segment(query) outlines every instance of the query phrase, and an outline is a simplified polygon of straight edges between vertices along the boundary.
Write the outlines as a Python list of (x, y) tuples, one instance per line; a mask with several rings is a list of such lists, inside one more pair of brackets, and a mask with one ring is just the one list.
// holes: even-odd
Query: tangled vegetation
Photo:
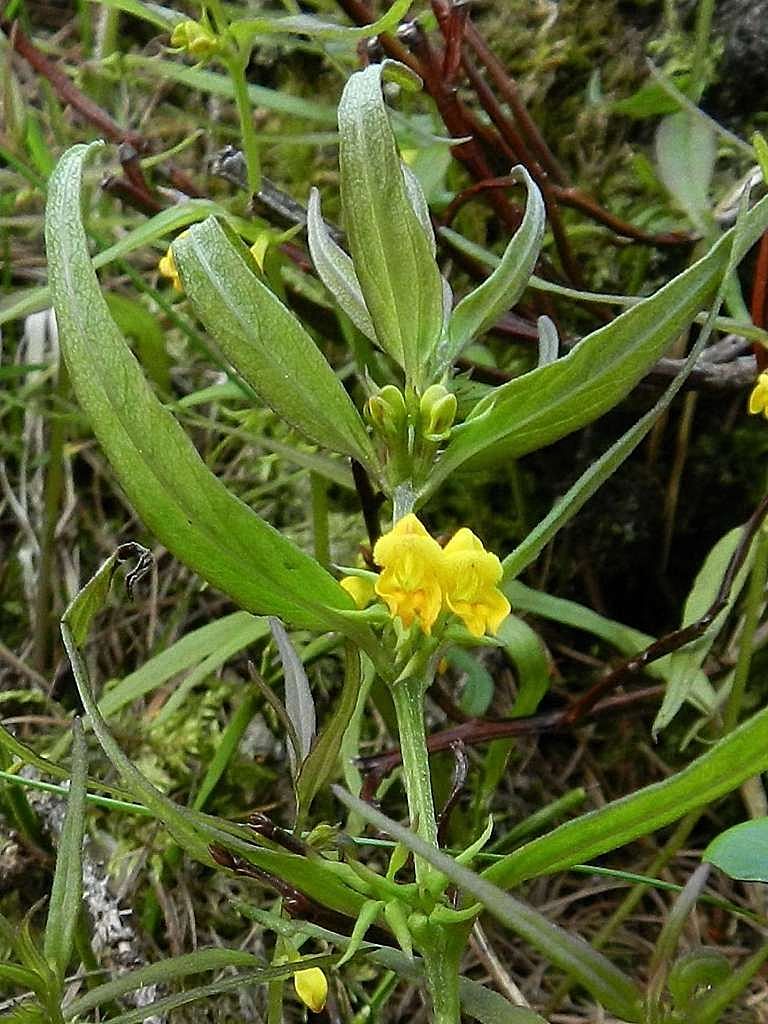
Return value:
[(768, 160), (762, 96), (748, 102), (732, 71), (743, 25), (735, 3), (522, 2), (489, 3), (329, 0), (174, 5), (108, 0), (57, 6), (10, 0), (0, 14), (3, 291), (0, 303), (0, 1018), (13, 1022), (278, 1021), (621, 1022), (668, 1024), (766, 1021), (768, 822), (765, 686), (766, 482), (762, 467), (768, 411)]

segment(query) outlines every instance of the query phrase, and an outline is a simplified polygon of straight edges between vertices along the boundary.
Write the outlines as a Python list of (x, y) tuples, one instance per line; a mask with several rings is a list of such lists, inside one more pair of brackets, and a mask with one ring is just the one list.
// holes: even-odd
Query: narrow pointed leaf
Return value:
[(458, 355), (464, 345), (491, 326), (519, 300), (534, 269), (545, 230), (546, 210), (539, 189), (525, 168), (518, 165), (510, 174), (523, 180), (527, 191), (527, 203), (522, 222), (507, 247), (499, 265), (487, 279), (458, 303), (450, 318), (449, 338), (443, 357), (448, 364)]
[[(701, 668), (740, 594), (752, 566), (754, 546), (731, 587), (726, 606), (702, 635), (671, 655), (667, 687), (662, 704), (653, 722), (652, 731), (655, 736), (671, 722), (689, 696), (700, 674)], [(697, 575), (685, 605), (681, 626), (689, 625), (703, 616), (713, 604), (732, 556), (743, 536), (743, 527), (736, 527), (721, 538), (710, 551)], [(710, 712), (714, 709), (717, 700), (713, 691)]]
[(332, 238), (322, 218), (319, 193), (314, 187), (310, 193), (307, 215), (307, 228), (310, 253), (319, 276), (340, 307), (363, 334), (371, 340), (375, 340), (376, 336), (351, 259)]
[(587, 336), (565, 357), (552, 364), (534, 370), (493, 391), (475, 407), (469, 420), (453, 429), (450, 442), (429, 481), (428, 493), (467, 460), (485, 461), (501, 457), (513, 459), (551, 443), (599, 417), (628, 394), (683, 329), (687, 327), (713, 297), (733, 258), (737, 264), (768, 227), (768, 196), (746, 213), (741, 224), (724, 235), (704, 257), (653, 295), (621, 314), (611, 323)]
[(459, 888), (470, 894), (482, 903), (487, 911), (581, 984), (606, 1008), (627, 1022), (641, 1021), (640, 993), (629, 977), (589, 944), (549, 921), (543, 914), (511, 896), (432, 846), (370, 805), (337, 786), (333, 790), (340, 801), (378, 829), (386, 832), (441, 872)]
[(351, 600), (327, 572), (234, 497), (210, 471), (172, 415), (156, 400), (139, 366), (111, 318), (92, 267), (80, 211), (80, 193), (84, 163), (93, 147), (77, 145), (65, 153), (51, 178), (46, 221), (46, 237), (53, 297), (62, 347), (75, 393), (133, 506), (149, 528), (171, 552), (249, 611), (276, 614), (292, 624), (324, 630), (340, 623), (333, 611), (350, 608)]
[(264, 17), (236, 21), (231, 28), (232, 33), (242, 46), (250, 45), (259, 35), (290, 34), (298, 34), (320, 39), (346, 40), (355, 41), (392, 31), (411, 6), (412, 0), (396, 0), (391, 6), (379, 19), (364, 26), (355, 27), (340, 25), (305, 14), (293, 15), (280, 18), (268, 18)]
[(315, 443), (352, 456), (372, 470), (376, 457), (364, 424), (339, 379), (305, 329), (247, 263), (244, 252), (238, 250), (216, 219), (210, 218), (177, 238), (172, 249), (185, 291), (199, 317), (230, 364), (276, 413)]
[(301, 814), (306, 814), (315, 796), (329, 781), (337, 770), (342, 741), (355, 709), (361, 684), (361, 667), (359, 654), (350, 644), (346, 653), (346, 669), (342, 691), (336, 702), (334, 710), (320, 732), (301, 768), (296, 786), (298, 803)]
[(146, 806), (187, 853), (208, 866), (215, 865), (209, 849), (211, 843), (219, 844), (265, 871), (282, 879), (322, 904), (355, 918), (364, 901), (363, 897), (342, 883), (334, 872), (318, 861), (310, 861), (305, 857), (256, 845), (252, 836), (228, 822), (179, 805), (160, 792), (139, 770), (114, 739), (97, 705), (88, 669), (80, 649), (74, 640), (70, 626), (71, 615), (81, 599), (82, 592), (73, 601), (62, 618), (61, 632), (81, 699), (95, 735), (105, 754), (134, 799)]
[(564, 824), (549, 833), (526, 844), (483, 872), (484, 877), (503, 887), (514, 887), (527, 879), (563, 870), (620, 847), (680, 819), (691, 810), (707, 806), (736, 789), (747, 779), (768, 769), (768, 748), (765, 741), (768, 728), (768, 709), (763, 709), (675, 775)]
[(401, 84), (414, 86), (414, 77), (403, 66), (387, 61), (351, 75), (339, 104), (341, 199), (349, 247), (365, 302), (382, 348), (404, 367), (411, 382), (420, 383), (425, 366), (441, 336), (443, 316), (443, 292), (440, 274), (423, 227), (411, 205), (382, 93), (382, 74), (396, 73)]
[(82, 848), (85, 826), (85, 803), (87, 772), (86, 746), (81, 721), (76, 718), (73, 724), (72, 774), (66, 813), (57, 851), (56, 866), (44, 939), (44, 954), (62, 983), (72, 955), (75, 930), (82, 899)]
[(285, 710), (292, 725), (297, 745), (296, 750), (289, 744), (289, 753), (294, 780), (300, 767), (308, 755), (315, 736), (316, 722), (315, 706), (306, 672), (281, 622), (273, 617), (268, 621), (278, 651), (283, 670)]

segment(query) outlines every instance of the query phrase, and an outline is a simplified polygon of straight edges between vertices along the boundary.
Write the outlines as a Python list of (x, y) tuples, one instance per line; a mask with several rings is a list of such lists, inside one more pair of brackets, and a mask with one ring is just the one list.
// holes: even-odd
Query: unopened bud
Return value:
[(370, 397), (365, 405), (368, 420), (376, 430), (386, 437), (400, 437), (404, 432), (407, 421), (407, 411), (404, 397), (401, 391), (393, 385), (386, 385), (376, 394)]
[(212, 56), (220, 50), (220, 44), (218, 39), (211, 29), (193, 20), (185, 20), (175, 26), (170, 38), (171, 45), (184, 50), (199, 60), (203, 60)]
[(433, 384), (425, 391), (420, 400), (420, 413), (423, 435), (427, 440), (435, 442), (443, 440), (449, 436), (451, 427), (454, 421), (457, 409), (457, 401), (455, 395), (448, 391), (442, 384)]
[(328, 992), (328, 983), (324, 972), (319, 968), (309, 968), (294, 973), (294, 986), (297, 994), (303, 1003), (314, 1013), (320, 1013), (325, 1005)]

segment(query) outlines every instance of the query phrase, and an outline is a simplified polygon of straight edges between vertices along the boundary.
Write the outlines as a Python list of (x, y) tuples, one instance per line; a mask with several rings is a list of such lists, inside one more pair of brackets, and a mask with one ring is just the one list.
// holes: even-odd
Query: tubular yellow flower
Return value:
[(748, 410), (750, 414), (763, 414), (768, 420), (768, 371), (763, 371), (758, 377), (757, 381), (750, 394), (748, 402)]
[(321, 1012), (325, 1005), (328, 991), (328, 983), (324, 972), (319, 968), (311, 968), (294, 973), (294, 987), (299, 998), (312, 1012), (317, 1013)]
[(374, 561), (384, 569), (375, 584), (375, 592), (387, 603), (391, 617), (399, 617), (407, 629), (416, 619), (424, 633), (429, 635), (442, 607), (441, 572), (442, 550), (413, 513), (398, 521), (394, 528), (377, 541), (373, 553)]
[(373, 581), (365, 577), (355, 576), (346, 576), (340, 580), (340, 585), (353, 599), (358, 609), (363, 609), (374, 599), (374, 585)]
[(487, 551), (477, 536), (469, 529), (461, 528), (444, 548), (442, 571), (444, 596), (448, 608), (462, 620), (469, 631), (478, 638), (487, 632), (495, 634), (501, 623), (511, 610), (507, 599), (496, 587), (503, 574), (502, 566), (497, 556)]

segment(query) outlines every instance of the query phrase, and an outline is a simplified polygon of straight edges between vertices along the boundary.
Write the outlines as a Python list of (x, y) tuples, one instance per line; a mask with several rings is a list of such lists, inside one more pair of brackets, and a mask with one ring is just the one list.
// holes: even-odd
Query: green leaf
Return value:
[(83, 705), (90, 719), (95, 736), (126, 788), (138, 802), (143, 803), (164, 826), (187, 853), (208, 866), (216, 865), (208, 849), (214, 843), (233, 851), (245, 860), (294, 886), (318, 902), (353, 918), (357, 915), (364, 900), (359, 893), (351, 889), (338, 877), (340, 865), (330, 866), (321, 861), (259, 846), (255, 843), (252, 834), (226, 821), (178, 805), (163, 794), (139, 771), (117, 744), (98, 708), (86, 664), (78, 647), (75, 643), (65, 614), (62, 623), (62, 636)]
[(615, 849), (678, 820), (692, 810), (709, 805), (740, 786), (746, 779), (768, 769), (768, 749), (765, 740), (768, 718), (768, 708), (750, 718), (677, 774), (566, 823), (544, 836), (532, 840), (486, 870), (483, 876), (499, 885), (512, 888), (527, 879), (563, 870)]
[(339, 104), (341, 200), (349, 247), (365, 303), (381, 347), (405, 368), (407, 379), (419, 388), (427, 364), (441, 336), (443, 324), (443, 288), (429, 239), (411, 205), (382, 94), (382, 75), (396, 73), (399, 83), (414, 88), (414, 77), (403, 66), (387, 60), (350, 76)]
[(344, 620), (333, 612), (350, 608), (350, 598), (328, 573), (228, 492), (224, 485), (211, 473), (172, 415), (158, 402), (108, 312), (89, 258), (80, 211), (80, 190), (84, 163), (93, 148), (79, 145), (64, 153), (51, 179), (46, 220), (46, 236), (54, 306), (56, 310), (62, 348), (74, 390), (129, 499), (150, 530), (180, 559), (250, 612), (275, 614), (293, 624), (321, 630), (336, 627)]
[(565, 357), (552, 364), (538, 368), (494, 390), (476, 406), (467, 422), (454, 427), (450, 441), (420, 498), (421, 502), (447, 477), (471, 458), (478, 462), (515, 458), (554, 442), (599, 417), (628, 394), (681, 331), (714, 296), (733, 259), (738, 262), (768, 227), (768, 196), (745, 214), (742, 223), (724, 235), (704, 257), (657, 292), (621, 314), (611, 323), (587, 336)]
[(289, 755), (292, 775), (295, 779), (301, 766), (308, 754), (315, 736), (316, 722), (315, 704), (305, 669), (288, 636), (281, 622), (275, 618), (270, 618), (269, 625), (279, 656), (283, 672), (285, 710), (292, 727), (290, 734)]
[(765, 817), (741, 823), (728, 829), (715, 838), (707, 847), (703, 854), (703, 860), (713, 864), (730, 877), (737, 880), (768, 882), (768, 818)]
[[(139, 301), (117, 293), (110, 293), (105, 296), (110, 312), (118, 327), (125, 335), (133, 341), (140, 360), (149, 377), (162, 393), (171, 393), (171, 361), (165, 342), (165, 333), (156, 317)], [(241, 399), (243, 394), (241, 389), (230, 382), (230, 386)]]
[(98, 702), (101, 713), (107, 718), (155, 690), (176, 675), (190, 668), (196, 671), (204, 665), (206, 674), (211, 674), (232, 654), (249, 646), (268, 634), (268, 623), (245, 612), (235, 612), (189, 633), (148, 661), (134, 672), (109, 687)]
[(464, 674), (466, 678), (462, 688), (459, 704), (461, 711), (469, 717), (481, 717), (487, 712), (492, 700), (495, 689), (495, 683), (493, 677), (483, 663), (475, 656), (467, 650), (460, 647), (449, 648), (446, 653), (445, 658), (453, 668)]
[(172, 248), (184, 288), (197, 314), (225, 356), (241, 376), (281, 417), (316, 443), (352, 456), (375, 473), (376, 457), (365, 427), (341, 382), (301, 324), (250, 267), (245, 248), (232, 242), (216, 219), (210, 218), (177, 238)]
[(663, 118), (656, 131), (655, 146), (660, 178), (679, 207), (685, 212), (696, 229), (704, 234), (711, 229), (712, 220), (709, 195), (717, 152), (715, 134), (710, 124), (702, 118), (688, 111), (679, 111)]
[(181, 12), (163, 6), (155, 3), (143, 3), (139, 0), (91, 0), (105, 7), (123, 11), (150, 23), (163, 30), (170, 31), (179, 22), (185, 20), (187, 16)]
[(235, 993), (245, 990), (250, 986), (262, 985), (292, 977), (297, 972), (311, 967), (330, 968), (336, 959), (328, 954), (304, 958), (300, 961), (275, 965), (264, 965), (256, 970), (244, 971), (234, 976), (226, 976), (214, 982), (172, 994), (110, 1018), (111, 1024), (142, 1024), (151, 1017), (166, 1019), (166, 1014), (175, 1009), (204, 999), (209, 1000), (214, 996), (229, 992)]
[(339, 756), (344, 735), (354, 713), (361, 684), (361, 667), (359, 653), (349, 644), (346, 651), (346, 669), (342, 691), (335, 703), (333, 712), (320, 731), (300, 770), (296, 785), (297, 799), (300, 815), (305, 815), (315, 797), (338, 770)]
[(511, 718), (535, 714), (541, 700), (548, 690), (550, 683), (550, 665), (540, 637), (530, 626), (521, 619), (510, 614), (502, 623), (497, 633), (497, 637), (504, 647), (507, 655), (515, 666), (518, 690), (517, 698), (510, 713)]
[[(654, 720), (652, 730), (654, 737), (672, 721), (702, 674), (700, 670), (735, 603), (743, 587), (754, 559), (749, 555), (734, 581), (725, 607), (702, 635), (669, 657), (668, 683), (662, 704)], [(720, 538), (709, 553), (697, 575), (685, 605), (681, 626), (686, 626), (700, 619), (712, 605), (719, 591), (729, 563), (743, 535), (743, 527), (736, 527)], [(710, 684), (710, 701), (708, 709), (711, 713), (716, 705), (716, 696)]]
[(82, 1018), (101, 1005), (113, 1001), (130, 992), (152, 985), (163, 985), (189, 975), (213, 970), (220, 971), (228, 967), (257, 968), (264, 966), (261, 959), (243, 950), (216, 948), (212, 949), (200, 949), (195, 952), (165, 959), (122, 974), (110, 981), (95, 987), (65, 1006), (66, 1019)]
[(209, 763), (192, 805), (195, 810), (202, 810), (236, 754), (241, 741), (256, 712), (258, 704), (255, 691), (251, 690), (243, 699), (227, 725)]
[[(460, 994), (463, 1012), (483, 1024), (547, 1024), (542, 1017), (530, 1010), (512, 1005), (497, 993), (470, 979), (462, 977), (459, 981)], [(232, 903), (237, 911), (261, 926), (289, 939), (311, 936), (332, 943), (348, 950), (353, 941), (353, 936), (340, 934), (307, 922), (287, 919), (234, 899)], [(396, 949), (365, 944), (361, 953), (368, 962), (394, 972), (401, 977), (424, 984), (424, 965), (419, 957), (409, 958)]]
[(385, 832), (426, 860), (459, 888), (469, 893), (481, 902), (487, 911), (581, 984), (606, 1008), (626, 1021), (637, 1022), (641, 1021), (640, 992), (626, 975), (589, 944), (549, 921), (544, 915), (506, 893), (424, 841), (365, 802), (336, 786), (334, 790), (336, 796), (345, 806), (354, 810), (365, 820)]
[(411, 5), (412, 0), (396, 0), (386, 13), (374, 22), (358, 27), (352, 27), (334, 24), (309, 15), (302, 14), (278, 18), (260, 18), (239, 20), (232, 24), (231, 32), (241, 46), (250, 48), (257, 36), (279, 34), (298, 34), (320, 39), (331, 39), (355, 41), (391, 31), (406, 13)]
[(467, 343), (490, 327), (517, 302), (527, 285), (536, 263), (545, 229), (546, 211), (540, 191), (524, 166), (517, 166), (509, 173), (524, 182), (527, 192), (526, 210), (521, 224), (507, 246), (499, 265), (487, 279), (460, 301), (451, 314), (447, 344), (441, 347), (441, 365), (449, 366)]
[[(95, 255), (92, 262), (95, 269), (100, 269), (143, 246), (148, 245), (189, 224), (211, 215), (227, 216), (227, 210), (210, 200), (193, 199), (173, 206), (142, 222), (140, 226), (128, 232), (112, 245)], [(7, 322), (24, 317), (33, 312), (47, 308), (51, 302), (51, 294), (48, 285), (24, 290), (20, 299), (0, 310), (0, 326)]]
[[(614, 647), (625, 656), (635, 655), (654, 642), (656, 638), (624, 624), (606, 617), (578, 603), (540, 592), (528, 587), (515, 578), (503, 582), (501, 588), (515, 609), (558, 622), (564, 625), (592, 634)], [(667, 682), (672, 678), (671, 656), (667, 656), (646, 666), (644, 670), (647, 674)], [(690, 697), (698, 699), (707, 695), (712, 685), (702, 671), (696, 673)]]
[(310, 193), (307, 215), (307, 229), (309, 249), (317, 273), (340, 307), (363, 334), (371, 340), (375, 340), (376, 336), (351, 259), (332, 238), (322, 218), (319, 191), (314, 187)]
[(53, 966), (62, 984), (72, 955), (75, 931), (82, 899), (82, 849), (85, 827), (85, 804), (87, 773), (87, 754), (82, 725), (79, 719), (75, 719), (73, 725), (73, 741), (72, 774), (66, 814), (58, 845), (56, 865), (44, 938), (43, 954)]

